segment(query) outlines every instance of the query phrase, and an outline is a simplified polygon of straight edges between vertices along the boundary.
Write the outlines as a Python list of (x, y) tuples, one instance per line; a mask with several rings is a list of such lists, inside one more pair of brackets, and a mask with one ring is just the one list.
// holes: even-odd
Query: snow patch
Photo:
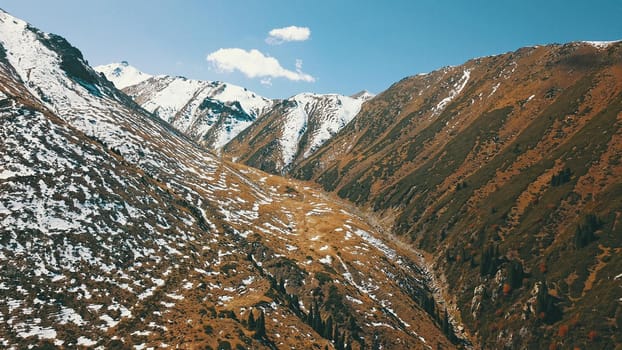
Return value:
[(452, 90), (450, 90), (449, 95), (438, 103), (433, 109), (433, 115), (440, 114), (453, 99), (460, 94), (468, 82), (470, 78), (470, 70), (468, 69), (463, 72), (462, 77), (455, 83)]
[(595, 47), (599, 49), (605, 49), (612, 45), (622, 42), (622, 40), (619, 40), (615, 41), (583, 41), (582, 43), (588, 44)]

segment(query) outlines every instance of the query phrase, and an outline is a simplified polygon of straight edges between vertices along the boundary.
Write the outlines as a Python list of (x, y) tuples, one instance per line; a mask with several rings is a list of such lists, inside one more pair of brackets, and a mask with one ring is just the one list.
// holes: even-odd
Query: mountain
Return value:
[(240, 161), (257, 168), (274, 173), (283, 173), (288, 171), (291, 167), (312, 155), (318, 148), (335, 135), (351, 121), (359, 111), (363, 103), (374, 96), (365, 91), (351, 97), (334, 94), (314, 94), (306, 93), (297, 95), (279, 102), (268, 113), (242, 132), (224, 147), (224, 152)]
[[(244, 88), (230, 84), (220, 82), (202, 81), (164, 75), (153, 76), (140, 72), (137, 68), (130, 66), (125, 62), (95, 67), (96, 70), (102, 73), (144, 108), (172, 125), (183, 133), (205, 146), (213, 149), (221, 147), (249, 125), (273, 105), (273, 101), (258, 95)], [(145, 79), (135, 79), (137, 76)]]
[(317, 181), (326, 191), (331, 191), (378, 216), (391, 231), (427, 253), (427, 261), (450, 305), (448, 312), (466, 324), (484, 348), (617, 348), (622, 342), (622, 222), (622, 54), (622, 42), (577, 42), (568, 44), (529, 47), (501, 55), (472, 59), (463, 65), (405, 78), (362, 106), (360, 113), (344, 128), (309, 157), (294, 165), (289, 173), (301, 179)]
[(372, 98), (376, 96), (372, 93), (366, 90), (363, 90), (359, 92), (350, 96), (351, 97), (355, 99), (359, 99), (365, 101), (372, 99)]
[[(322, 144), (343, 127), (355, 116), (363, 102), (375, 96), (367, 91), (362, 91), (350, 97), (334, 94), (300, 94), (284, 100), (271, 100), (260, 96), (244, 88), (223, 82), (193, 80), (182, 77), (162, 76), (151, 77), (124, 63), (96, 67), (95, 69), (104, 74), (145, 109), (153, 113), (205, 147), (219, 150), (254, 123), (253, 131), (248, 130), (244, 135), (260, 133), (268, 125), (279, 129), (279, 146), (270, 151), (270, 155), (261, 158), (271, 163), (261, 168), (274, 172), (281, 172), (293, 162), (306, 158)], [(228, 147), (231, 156), (240, 156), (246, 154), (247, 145), (243, 138), (238, 138), (233, 146)], [(137, 76), (150, 78), (142, 79), (135, 84), (124, 84)], [(265, 138), (262, 143), (273, 141)], [(261, 118), (270, 114), (268, 120)], [(306, 145), (299, 145), (302, 140)], [(254, 140), (253, 147), (258, 142)]]
[(132, 66), (127, 61), (123, 61), (120, 63), (116, 63), (94, 67), (95, 70), (104, 74), (119, 90), (129, 86), (135, 85), (152, 77), (151, 75), (142, 72)]
[(219, 82), (193, 80), (182, 77), (162, 76), (156, 76), (133, 86), (127, 87), (123, 90), (144, 108), (166, 121), (185, 134), (205, 146), (212, 149), (220, 148), (271, 108), (273, 101), (258, 95), (244, 88), (230, 84)]
[(331, 348), (451, 349), (456, 344), (468, 344), (458, 322), (443, 312), (429, 272), (419, 265), (421, 256), (396, 242), (380, 239), (382, 231), (351, 206), (304, 183), (269, 175), (240, 164), (224, 162), (143, 108), (86, 64), (80, 52), (61, 37), (40, 31), (21, 20), (0, 11), (0, 177), (0, 345), (6, 348), (144, 348), (169, 347), (218, 349)]

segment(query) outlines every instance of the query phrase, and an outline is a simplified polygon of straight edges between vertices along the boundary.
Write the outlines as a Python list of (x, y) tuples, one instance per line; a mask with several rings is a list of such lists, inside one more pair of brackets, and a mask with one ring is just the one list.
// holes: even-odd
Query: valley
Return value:
[(376, 96), (365, 91), (354, 95), (303, 93), (283, 99), (268, 99), (235, 84), (144, 73), (125, 62), (90, 68), (80, 51), (60, 36), (43, 32), (5, 12), (0, 12), (0, 344), (4, 348), (92, 348), (101, 349), (192, 348), (215, 349), (618, 349), (622, 343), (622, 87), (622, 42), (579, 42), (527, 47), (503, 54), (472, 59), (463, 64), (404, 78)]
[(433, 299), (425, 272), (418, 267), (411, 253), (382, 240), (374, 228), (348, 206), (317, 189), (316, 185), (285, 179), (220, 159), (136, 104), (83, 62), (82, 54), (62, 38), (42, 32), (3, 12), (0, 16), (0, 36), (4, 50), (0, 65), (2, 157), (0, 206), (1, 258), (0, 343), (5, 348), (141, 348), (174, 346), (212, 348), (372, 348), (384, 347), (413, 349), (450, 348), (463, 341), (452, 335), (450, 321)]

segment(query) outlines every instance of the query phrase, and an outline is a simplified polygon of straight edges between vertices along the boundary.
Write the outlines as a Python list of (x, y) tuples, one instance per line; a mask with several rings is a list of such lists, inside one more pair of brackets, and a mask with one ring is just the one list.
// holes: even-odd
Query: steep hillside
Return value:
[(0, 343), (3, 348), (100, 348), (104, 349), (162, 347), (222, 349), (271, 349), (376, 348), (407, 349), (450, 348), (462, 341), (452, 334), (455, 323), (432, 299), (428, 274), (416, 264), (421, 257), (393, 243), (379, 240), (376, 230), (347, 205), (307, 186), (235, 164), (225, 163), (134, 103), (84, 63), (81, 53), (60, 37), (39, 31), (22, 21), (0, 11), (0, 192)]
[(260, 169), (274, 173), (283, 173), (313, 154), (316, 150), (350, 122), (360, 110), (362, 104), (374, 96), (366, 92), (361, 92), (355, 97), (350, 97), (333, 94), (324, 95), (307, 93), (296, 95), (291, 98), (281, 101), (268, 113), (234, 138), (224, 149), (226, 153), (242, 162)]
[(451, 302), (450, 313), (465, 322), (481, 340), (484, 348), (617, 348), (622, 342), (622, 128), (622, 42), (608, 43), (577, 43), (526, 48), (502, 55), (475, 59), (457, 67), (450, 67), (402, 80), (363, 106), (357, 117), (312, 156), (295, 165), (291, 173), (300, 178), (319, 182), (324, 188), (374, 212), (399, 235), (431, 254), (428, 260)]

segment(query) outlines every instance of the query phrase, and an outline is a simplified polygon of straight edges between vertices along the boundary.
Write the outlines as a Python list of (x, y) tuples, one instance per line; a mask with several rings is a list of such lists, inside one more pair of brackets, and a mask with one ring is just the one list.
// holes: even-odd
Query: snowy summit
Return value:
[(104, 74), (108, 80), (110, 80), (117, 88), (122, 89), (129, 86), (135, 85), (152, 77), (152, 75), (147, 74), (130, 65), (126, 60), (119, 63), (115, 63), (94, 67), (95, 70)]

